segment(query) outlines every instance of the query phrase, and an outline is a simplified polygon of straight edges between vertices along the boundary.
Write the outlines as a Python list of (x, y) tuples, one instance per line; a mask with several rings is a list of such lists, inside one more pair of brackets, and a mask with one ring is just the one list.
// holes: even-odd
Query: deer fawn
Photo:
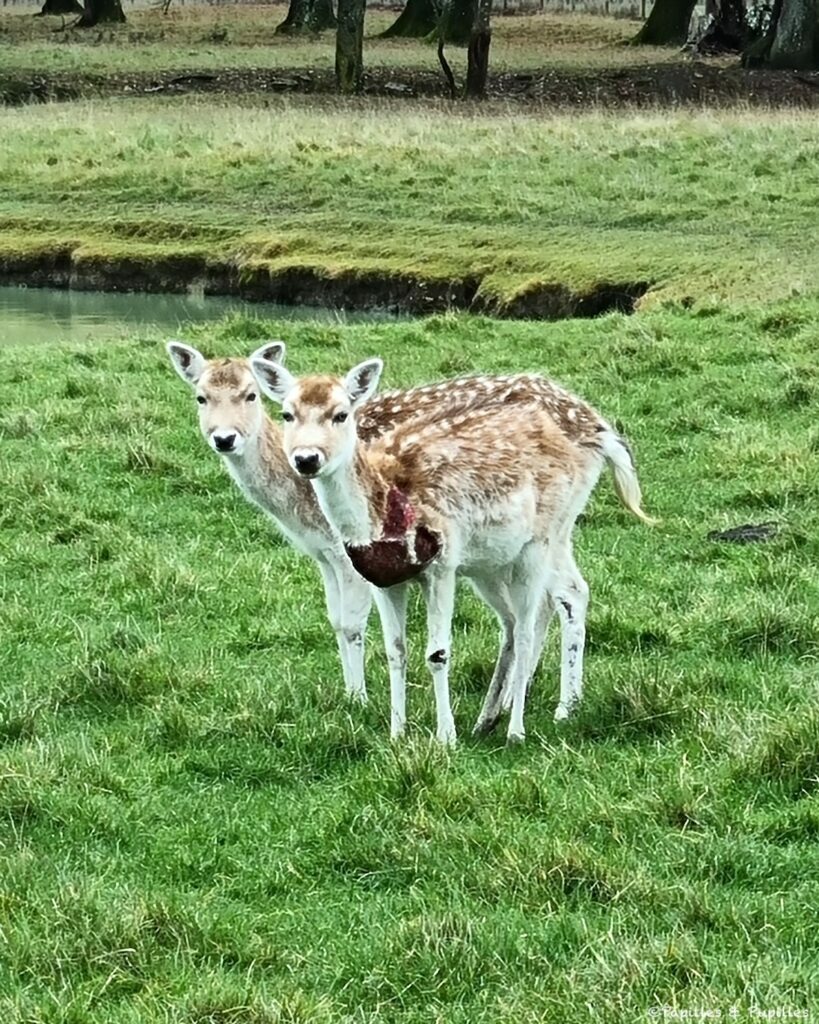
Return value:
[[(366, 700), (364, 673), (364, 637), (371, 600), (371, 587), (355, 570), (319, 508), (309, 482), (294, 476), (283, 451), (281, 429), (265, 412), (257, 398), (258, 389), (248, 360), (239, 358), (208, 360), (192, 346), (173, 340), (166, 345), (173, 365), (184, 381), (194, 388), (198, 404), (200, 429), (209, 446), (222, 457), (228, 472), (248, 499), (268, 514), (297, 549), (317, 561), (323, 583), (329, 620), (337, 638), (346, 693), (362, 701)], [(359, 435), (366, 439), (388, 431), (401, 421), (425, 417), (432, 407), (463, 408), (475, 403), (514, 403), (528, 400), (532, 389), (551, 384), (540, 377), (472, 377), (380, 395), (357, 411)], [(490, 685), (486, 706), (496, 705), (510, 666), (510, 640), (507, 636)], [(406, 663), (403, 642), (387, 644), (391, 676), (404, 677)], [(284, 362), (285, 343), (271, 341), (257, 350), (251, 358)], [(375, 595), (389, 636), (396, 630), (392, 600)]]
[[(554, 717), (565, 719), (580, 700), (588, 589), (574, 562), (570, 534), (607, 461), (621, 500), (638, 518), (648, 521), (640, 506), (640, 490), (630, 451), (621, 437), (587, 404), (547, 380), (523, 389), (530, 397), (516, 404), (478, 402), (462, 408), (438, 405), (365, 445), (357, 434), (357, 417), (378, 386), (382, 362), (373, 358), (354, 367), (346, 377), (312, 376), (297, 380), (280, 363), (256, 356), (250, 363), (262, 390), (283, 406), (285, 454), (296, 476), (311, 481), (322, 512), (342, 540), (354, 566), (386, 594), (385, 641), (403, 655), (407, 581), (417, 577), (427, 603), (427, 658), (436, 697), (437, 739), (448, 744), (456, 738), (449, 694), (451, 629), (457, 572), (467, 576), (511, 634), (506, 671), (497, 672), (476, 728), (489, 727), (500, 711), (511, 709), (508, 740), (523, 740), (526, 687), (553, 609), (560, 617), (562, 640), (560, 700)], [(404, 678), (391, 671), (392, 733), (401, 733), (405, 720)]]

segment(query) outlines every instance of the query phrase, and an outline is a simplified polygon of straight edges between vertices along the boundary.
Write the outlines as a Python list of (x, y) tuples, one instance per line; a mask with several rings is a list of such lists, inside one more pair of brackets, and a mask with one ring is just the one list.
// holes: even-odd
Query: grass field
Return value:
[[(197, 97), (117, 99), (0, 109), (0, 266), (72, 252), (75, 265), (119, 261), (127, 269), (180, 256), (272, 275), (284, 269), (472, 280), (501, 306), (550, 283), (583, 291), (605, 281), (649, 284), (637, 315), (544, 324), (450, 315), (378, 325), (273, 324), (240, 317), (186, 332), (207, 353), (248, 354), (264, 337), (285, 336), (294, 370), (343, 369), (371, 353), (386, 359), (386, 387), (473, 371), (545, 370), (585, 396), (629, 435), (655, 528), (627, 517), (604, 478), (577, 533), (577, 559), (591, 587), (585, 705), (565, 728), (554, 725), (558, 644), (552, 635), (530, 698), (525, 747), (469, 738), (496, 656), (496, 625), (469, 592), (461, 595), (455, 624), (453, 690), (461, 744), (449, 752), (430, 743), (434, 705), (424, 666), (420, 607), (412, 605), (408, 738), (389, 744), (387, 677), (375, 627), (368, 642), (369, 707), (347, 705), (317, 576), (242, 499), (198, 434), (194, 404), (153, 332), (81, 346), (3, 344), (0, 421), (0, 1024), (636, 1024), (651, 1019), (808, 1020), (819, 1011), (819, 710), (819, 389), (815, 325), (819, 317), (818, 126), (810, 111), (522, 112), (521, 108), (249, 96), (231, 100)], [(215, 6), (168, 16), (134, 12), (125, 28), (80, 36), (16, 14), (0, 17), (3, 72), (51, 74), (330, 65), (332, 41), (274, 38), (282, 11)], [(660, 58), (620, 47), (636, 26), (603, 19), (496, 19), (492, 67), (607, 67)], [(367, 42), (367, 67), (433, 67), (435, 53), (423, 43)], [(773, 521), (773, 540), (742, 546), (708, 540), (709, 531)], [(373, 33), (393, 17), (368, 18)]]
[[(298, 38), (276, 35), (275, 28), (286, 16), (286, 5), (215, 4), (172, 9), (166, 17), (155, 9), (127, 11), (128, 24), (95, 30), (74, 30), (54, 35), (61, 18), (32, 19), (31, 12), (0, 13), (0, 39), (3, 43), (3, 71), (96, 73), (178, 69), (333, 67), (335, 33)], [(525, 17), (497, 18), (493, 31), (492, 70), (543, 68), (594, 68), (680, 61), (675, 48), (629, 48), (622, 45), (635, 35), (641, 23), (628, 20), (577, 15), (539, 14)], [(421, 40), (385, 40), (377, 38), (396, 18), (395, 11), (368, 11), (366, 21), (365, 59), (367, 67), (438, 68), (435, 46)], [(449, 56), (456, 68), (464, 63), (463, 52), (453, 47)]]
[(0, 110), (0, 181), (0, 256), (75, 251), (80, 261), (131, 260), (146, 263), (171, 255), (191, 255), (264, 272), (307, 267), (331, 275), (344, 271), (378, 271), (480, 280), (482, 295), (507, 301), (546, 282), (586, 289), (602, 281), (650, 283), (646, 305), (669, 299), (707, 307), (723, 301), (747, 303), (815, 294), (819, 268), (815, 199), (819, 181), (819, 132), (812, 112), (653, 113), (534, 115), (489, 105), (478, 118), (469, 108), (382, 101), (341, 106), (295, 100), (225, 102), (188, 98), (57, 104)]
[[(123, 338), (103, 347), (8, 347), (0, 387), (0, 600), (2, 604), (0, 720), (0, 1019), (6, 1024), (322, 1024), (332, 1022), (634, 1024), (668, 1008), (737, 1010), (741, 1021), (759, 1011), (816, 1012), (819, 879), (819, 715), (816, 710), (819, 643), (819, 434), (816, 427), (815, 300), (738, 311), (665, 311), (546, 325), (448, 317), (380, 326), (275, 325), (237, 319), (191, 336), (212, 353), (249, 352), (265, 335), (285, 334), (294, 368), (341, 367), (375, 351), (386, 358), (388, 386), (468, 371), (543, 368), (577, 389), (625, 428), (636, 449), (647, 506), (663, 523), (650, 529), (626, 517), (604, 479), (578, 535), (578, 559), (591, 587), (586, 706), (566, 729), (553, 725), (557, 653), (553, 636), (529, 703), (527, 745), (506, 751), (499, 736), (442, 753), (427, 742), (433, 720), (416, 607), (412, 627), (410, 737), (392, 748), (387, 740), (388, 690), (377, 638), (372, 636), (367, 668), (373, 701), (367, 710), (346, 706), (316, 574), (244, 503), (196, 432), (193, 399), (171, 371), (157, 336)], [(457, 613), (453, 687), (462, 737), (477, 714), (495, 651), (495, 628), (473, 598), (464, 593)], [(708, 541), (707, 531), (769, 519), (781, 526), (773, 542), (742, 547)]]

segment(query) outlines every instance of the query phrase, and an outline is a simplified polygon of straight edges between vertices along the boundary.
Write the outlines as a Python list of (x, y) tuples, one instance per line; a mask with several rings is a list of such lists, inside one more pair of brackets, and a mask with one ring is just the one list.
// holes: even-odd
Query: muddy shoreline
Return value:
[(89, 255), (69, 245), (57, 246), (45, 253), (0, 253), (0, 284), (92, 291), (166, 293), (181, 294), (196, 290), (208, 295), (235, 296), (249, 302), (272, 302), (286, 305), (328, 307), (360, 312), (380, 310), (398, 314), (421, 315), (451, 310), (467, 311), (502, 318), (547, 320), (594, 317), (610, 311), (631, 312), (649, 287), (649, 282), (600, 282), (582, 291), (557, 282), (533, 282), (507, 299), (481, 293), (480, 277), (444, 278), (383, 270), (348, 270), (333, 273), (319, 266), (297, 266), (273, 269), (211, 260), (188, 254), (158, 256), (149, 261), (130, 256)]

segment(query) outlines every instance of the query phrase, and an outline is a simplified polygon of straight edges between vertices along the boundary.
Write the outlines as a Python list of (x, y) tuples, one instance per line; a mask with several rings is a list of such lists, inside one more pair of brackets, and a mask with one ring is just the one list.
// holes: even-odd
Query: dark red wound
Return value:
[(414, 560), (410, 555), (407, 533), (416, 523), (416, 513), (406, 494), (394, 486), (388, 492), (382, 530), (384, 537), (365, 546), (345, 545), (345, 549), (356, 571), (370, 583), (381, 588), (389, 587), (409, 580), (419, 575), (440, 552), (440, 537), (421, 524), (415, 529)]

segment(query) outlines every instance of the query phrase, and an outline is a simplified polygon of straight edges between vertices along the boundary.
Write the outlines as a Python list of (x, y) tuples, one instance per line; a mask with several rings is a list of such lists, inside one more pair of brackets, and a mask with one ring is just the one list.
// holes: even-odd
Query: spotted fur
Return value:
[[(347, 693), (364, 700), (366, 695), (363, 666), (364, 637), (371, 599), (369, 586), (353, 568), (319, 508), (310, 483), (293, 475), (283, 450), (281, 427), (266, 414), (260, 401), (248, 401), (248, 397), (258, 390), (247, 358), (206, 359), (199, 351), (181, 342), (169, 342), (168, 349), (174, 368), (204, 403), (197, 406), (201, 432), (209, 444), (222, 456), (226, 469), (245, 497), (269, 515), (296, 549), (317, 561), (325, 591), (328, 615), (337, 638)], [(465, 378), (455, 383), (457, 400), (441, 384), (378, 396), (365, 406), (361, 429), (362, 438), (374, 439), (404, 420), (425, 419), (439, 407), (448, 415), (473, 401), (516, 400), (515, 395), (509, 396), (509, 380), (493, 378)], [(257, 350), (256, 357), (283, 358), (284, 343), (270, 343)], [(241, 444), (229, 452), (217, 449), (216, 439), (234, 436)], [(405, 657), (399, 647), (390, 647), (389, 657), (403, 665)], [(483, 380), (480, 392), (475, 391), (473, 380)]]
[[(555, 717), (564, 719), (581, 698), (587, 588), (573, 560), (571, 537), (574, 524), (587, 501), (606, 462), (611, 463), (619, 496), (642, 519), (639, 485), (629, 451), (622, 440), (591, 407), (543, 377), (467, 378), (419, 390), (412, 407), (425, 413), (395, 424), (391, 430), (364, 443), (358, 435), (356, 419), (369, 417), (367, 402), (377, 385), (381, 370), (380, 359), (358, 365), (345, 378), (309, 377), (297, 381), (281, 366), (262, 359), (251, 364), (262, 388), (285, 408), (284, 450), (294, 469), (309, 474), (321, 509), (349, 550), (359, 552), (359, 564), (382, 573), (384, 544), (392, 539), (394, 494), (399, 493), (406, 512), (406, 558), (416, 551), (414, 532), (422, 527), (441, 540), (437, 555), (417, 568), (428, 606), (427, 661), (435, 687), (439, 741), (452, 742), (456, 734), (449, 701), (448, 667), (456, 573), (465, 574), (502, 620), (504, 636), (499, 663), (478, 726), (492, 725), (501, 708), (511, 708), (509, 740), (523, 739), (523, 710), (527, 684), (538, 658), (551, 612), (557, 610), (562, 629), (561, 697)], [(392, 605), (393, 645), (402, 644), (406, 599), (403, 580), (385, 592)], [(402, 731), (405, 719), (404, 680), (391, 670), (393, 734)], [(389, 397), (388, 409), (406, 406), (407, 395)], [(434, 406), (424, 397), (435, 393), (439, 400)]]

